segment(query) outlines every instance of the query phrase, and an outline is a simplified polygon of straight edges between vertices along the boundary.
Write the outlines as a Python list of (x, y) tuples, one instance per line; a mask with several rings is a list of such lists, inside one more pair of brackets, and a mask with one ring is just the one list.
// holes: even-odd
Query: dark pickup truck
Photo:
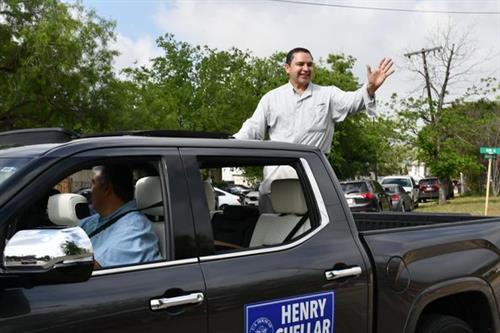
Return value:
[[(4, 144), (0, 150), (0, 251), (2, 258), (0, 273), (0, 332), (124, 332), (301, 333), (412, 332), (427, 333), (460, 332), (500, 332), (500, 218), (487, 218), (462, 215), (426, 215), (414, 213), (351, 213), (334, 172), (320, 151), (306, 146), (272, 142), (254, 142), (229, 139), (186, 138), (161, 132), (135, 133), (63, 140), (68, 142), (25, 144), (15, 147)], [(161, 260), (95, 269), (92, 242), (77, 223), (91, 211), (89, 189), (93, 167), (107, 163), (123, 163), (134, 170), (136, 206), (149, 218), (157, 235)], [(273, 212), (261, 212), (253, 206), (228, 206), (222, 211), (217, 211), (211, 181), (230, 179), (249, 180), (276, 166), (288, 169), (288, 177), (272, 181), (270, 197)]]

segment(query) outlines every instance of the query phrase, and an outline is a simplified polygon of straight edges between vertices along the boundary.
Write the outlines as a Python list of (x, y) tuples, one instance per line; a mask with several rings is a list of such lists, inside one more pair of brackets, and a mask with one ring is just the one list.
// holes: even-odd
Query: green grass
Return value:
[[(480, 197), (478, 196), (463, 196), (461, 197), (456, 197), (451, 199), (444, 205), (438, 205), (437, 200), (429, 201), (425, 203), (420, 203), (415, 212), (432, 212), (436, 213), (440, 212), (449, 213), (469, 213), (473, 215), (484, 215), (485, 205), (485, 196)], [(488, 216), (500, 216), (500, 196), (494, 197), (490, 197), (488, 207)]]

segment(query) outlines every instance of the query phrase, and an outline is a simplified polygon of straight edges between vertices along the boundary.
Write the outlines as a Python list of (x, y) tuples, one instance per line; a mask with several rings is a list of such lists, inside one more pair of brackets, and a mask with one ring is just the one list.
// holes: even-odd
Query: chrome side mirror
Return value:
[(26, 277), (31, 276), (42, 279), (45, 283), (51, 283), (74, 282), (87, 280), (90, 276), (92, 272), (94, 259), (91, 241), (85, 232), (79, 227), (71, 227), (67, 228), (49, 228), (26, 230), (22, 230), (16, 233), (7, 243), (4, 250), (3, 263), (4, 272), (7, 274), (14, 274)]

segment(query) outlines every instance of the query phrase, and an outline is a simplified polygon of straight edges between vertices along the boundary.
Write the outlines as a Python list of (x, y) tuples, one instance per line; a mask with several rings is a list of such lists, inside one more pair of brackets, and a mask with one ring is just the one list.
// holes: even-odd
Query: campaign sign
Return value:
[(334, 291), (329, 292), (310, 294), (258, 303), (245, 305), (245, 333), (334, 333)]

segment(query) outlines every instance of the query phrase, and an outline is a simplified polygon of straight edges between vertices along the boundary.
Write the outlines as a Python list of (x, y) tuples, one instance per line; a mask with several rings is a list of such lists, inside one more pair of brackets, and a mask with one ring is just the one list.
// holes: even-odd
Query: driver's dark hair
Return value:
[(113, 187), (113, 192), (124, 202), (128, 202), (134, 198), (134, 194), (133, 173), (129, 166), (124, 164), (112, 163), (104, 164), (93, 168), (95, 172), (99, 172), (97, 179), (101, 184), (109, 184)]
[(290, 65), (293, 59), (294, 54), (296, 53), (300, 53), (300, 52), (309, 54), (311, 56), (311, 60), (313, 58), (311, 53), (308, 49), (300, 47), (298, 47), (289, 51), (286, 56), (286, 64)]

